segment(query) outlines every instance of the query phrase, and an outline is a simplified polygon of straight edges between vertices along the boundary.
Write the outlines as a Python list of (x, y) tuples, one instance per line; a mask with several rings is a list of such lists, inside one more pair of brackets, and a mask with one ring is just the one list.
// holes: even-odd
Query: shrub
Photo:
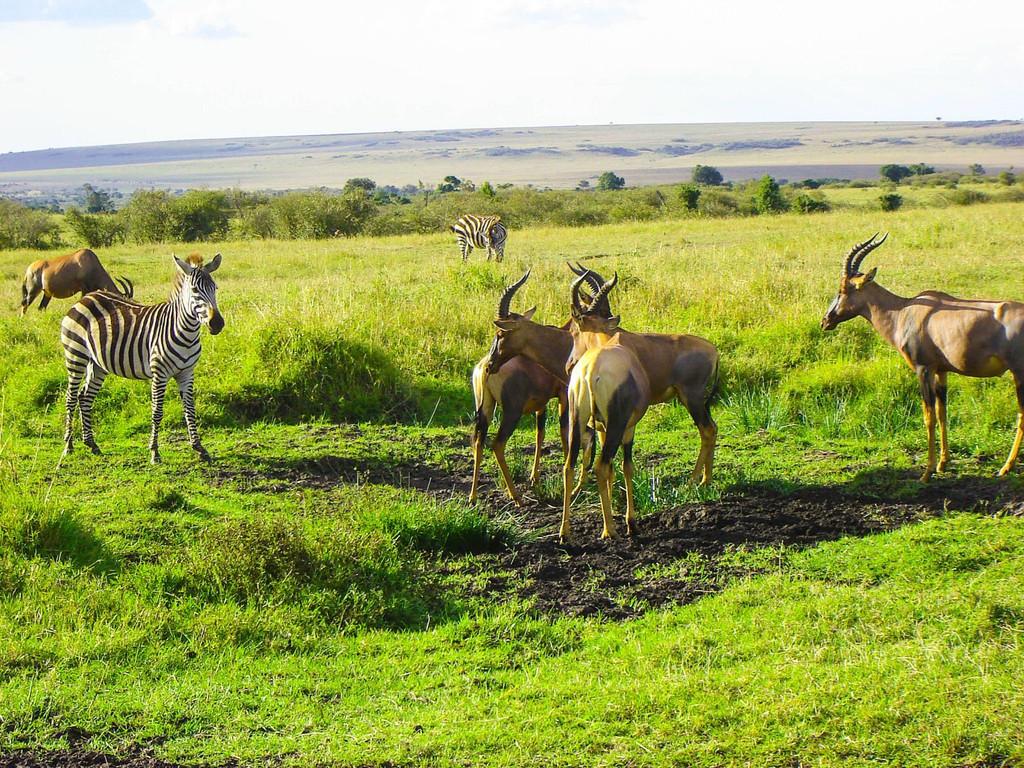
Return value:
[(699, 211), (704, 215), (714, 217), (724, 217), (733, 215), (738, 211), (739, 207), (738, 203), (733, 195), (723, 191), (709, 191), (702, 194), (699, 200)]
[(119, 216), (112, 214), (91, 214), (83, 213), (76, 208), (70, 208), (65, 215), (65, 222), (76, 238), (76, 242), (91, 248), (108, 247), (116, 243), (123, 242), (125, 238), (125, 232), (123, 222)]
[(244, 239), (265, 239), (273, 237), (275, 232), (275, 218), (273, 208), (268, 204), (264, 204), (243, 208), (235, 218), (231, 220), (231, 231), (234, 236)]
[(369, 178), (361, 177), (347, 179), (343, 188), (343, 192), (350, 192), (354, 190), (361, 190), (367, 193), (372, 193), (377, 187), (376, 182)]
[(800, 194), (795, 197), (792, 202), (791, 207), (798, 212), (806, 214), (811, 213), (829, 211), (830, 207), (827, 201), (822, 197), (818, 197), (807, 194)]
[(777, 181), (767, 174), (759, 180), (754, 190), (753, 200), (756, 211), (763, 214), (781, 212), (786, 210), (786, 202), (782, 196)]
[(969, 173), (973, 176), (980, 176), (985, 175), (985, 168), (980, 164), (976, 163), (969, 166)]
[(987, 201), (990, 198), (985, 193), (972, 189), (958, 188), (943, 194), (944, 199), (955, 205), (971, 205)]
[(1010, 186), (1016, 183), (1016, 176), (1011, 170), (1005, 170), (1000, 172), (998, 176), (999, 182), (1007, 186)]
[(935, 168), (923, 163), (909, 165), (909, 169), (912, 175), (919, 176), (935, 174)]
[(363, 190), (356, 190), (340, 195), (334, 195), (323, 192), (305, 193), (291, 193), (274, 199), (271, 204), (275, 215), (274, 233), (279, 238), (293, 238), (320, 239), (345, 235), (350, 236), (360, 233), (377, 210), (371, 199)]
[(120, 214), (122, 218), (127, 238), (137, 243), (160, 242), (169, 238), (170, 218), (170, 199), (167, 191), (151, 189), (135, 191)]
[(691, 211), (697, 211), (698, 205), (701, 194), (701, 190), (695, 184), (685, 184), (680, 186), (678, 195), (686, 210)]
[(597, 184), (597, 189), (606, 191), (613, 190), (618, 190), (624, 188), (625, 184), (625, 179), (610, 171), (606, 171), (599, 176)]
[(181, 196), (170, 200), (167, 209), (166, 235), (171, 239), (187, 242), (221, 239), (227, 234), (229, 223), (229, 213), (227, 197), (222, 191), (190, 190)]
[(902, 196), (896, 193), (884, 193), (878, 198), (882, 211), (893, 211), (897, 210), (902, 206), (903, 202)]
[(60, 228), (55, 219), (44, 212), (33, 210), (15, 201), (0, 198), (0, 248), (47, 248), (60, 246)]
[(723, 181), (723, 177), (717, 168), (698, 164), (694, 168), (692, 174), (692, 181), (697, 184), (703, 185), (714, 186), (720, 185)]

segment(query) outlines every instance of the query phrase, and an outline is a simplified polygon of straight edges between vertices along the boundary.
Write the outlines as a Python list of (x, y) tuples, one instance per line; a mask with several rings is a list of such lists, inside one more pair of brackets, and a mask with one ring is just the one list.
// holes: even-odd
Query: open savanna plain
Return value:
[[(212, 465), (200, 464), (187, 444), (177, 394), (168, 394), (161, 466), (148, 465), (149, 388), (108, 377), (94, 409), (100, 457), (81, 449), (61, 462), (64, 377), (58, 327), (69, 300), (18, 317), (19, 281), (34, 251), (0, 253), (4, 309), (0, 316), (0, 756), (0, 764), (114, 763), (562, 766), (874, 765), (991, 766), (1024, 762), (1024, 490), (1019, 471), (994, 479), (1012, 441), (1016, 406), (1011, 380), (950, 378), (951, 468), (926, 486), (917, 482), (926, 448), (914, 376), (862, 319), (824, 335), (818, 324), (837, 288), (844, 253), (878, 229), (891, 234), (864, 266), (879, 266), (878, 282), (903, 296), (931, 288), (968, 296), (1024, 300), (1024, 204), (680, 221), (511, 232), (505, 263), (461, 262), (449, 236), (220, 243), (219, 300), (227, 328), (205, 342), (197, 374), (197, 406)], [(489, 454), (482, 502), (468, 505), (472, 403), (468, 374), (492, 341), (494, 308), (503, 285), (533, 269), (513, 308), (538, 307), (536, 319), (561, 324), (568, 311), (569, 258), (621, 279), (610, 300), (626, 329), (699, 333), (722, 351), (722, 389), (713, 410), (721, 431), (713, 484), (698, 490), (685, 484), (697, 452), (697, 431), (679, 405), (654, 406), (639, 426), (636, 444), (639, 534), (601, 543), (596, 495), (589, 489), (576, 504), (572, 543), (557, 545), (560, 453), (552, 414), (541, 482), (518, 510), (503, 495)], [(172, 278), (171, 254), (192, 248), (170, 244), (100, 250), (109, 272), (133, 278), (141, 301), (164, 300)], [(526, 483), (534, 437), (525, 419), (508, 450), (517, 483)]]

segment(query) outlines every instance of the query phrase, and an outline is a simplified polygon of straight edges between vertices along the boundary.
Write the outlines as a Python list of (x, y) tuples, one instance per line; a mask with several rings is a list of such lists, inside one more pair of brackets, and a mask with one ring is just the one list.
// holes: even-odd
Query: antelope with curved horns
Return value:
[[(1009, 455), (998, 475), (1005, 476), (1016, 462), (1024, 434), (1024, 303), (960, 299), (939, 291), (925, 291), (911, 298), (898, 297), (875, 282), (877, 267), (864, 274), (859, 271), (864, 258), (885, 241), (887, 235), (878, 241), (877, 234), (855, 246), (844, 259), (839, 292), (822, 319), (821, 326), (826, 332), (853, 317), (865, 317), (885, 341), (897, 349), (918, 377), (928, 439), (928, 464), (920, 479), (926, 483), (935, 471), (944, 471), (949, 461), (947, 426), (947, 375), (951, 372), (974, 377), (997, 377), (1009, 370), (1014, 377), (1018, 406), (1016, 436)], [(941, 453), (936, 463), (935, 440), (936, 420), (940, 429)]]
[[(563, 452), (567, 449), (567, 404), (564, 377), (554, 376), (537, 363), (526, 357), (518, 356), (492, 368), (491, 361), (494, 344), (492, 348), (473, 369), (472, 382), (476, 408), (473, 440), (474, 454), (473, 480), (469, 498), (472, 503), (477, 499), (481, 463), (486, 435), (497, 405), (501, 405), (501, 421), (498, 432), (492, 443), (492, 449), (508, 493), (517, 506), (522, 506), (522, 499), (516, 490), (505, 459), (504, 448), (522, 415), (533, 413), (536, 420), (536, 440), (533, 466), (530, 478), (530, 486), (536, 485), (539, 478), (541, 453), (544, 441), (547, 403), (554, 398), (559, 399), (560, 430)], [(529, 277), (529, 270), (520, 280), (506, 288), (498, 303), (496, 321), (510, 316), (510, 304), (512, 297)], [(535, 306), (525, 317), (533, 317)]]
[[(620, 343), (633, 351), (646, 373), (651, 386), (651, 405), (677, 399), (686, 407), (698, 429), (701, 445), (690, 482), (706, 484), (711, 481), (717, 427), (710, 414), (710, 402), (717, 387), (719, 355), (714, 345), (700, 337), (684, 334), (641, 334), (624, 331), (613, 316), (608, 303), (608, 293), (615, 283), (595, 282), (599, 277), (585, 269), (573, 284), (573, 310), (579, 317), (579, 325), (582, 331), (612, 335), (609, 323), (614, 320), (614, 330), (620, 334)], [(499, 329), (491, 365), (498, 365), (516, 355), (526, 355), (557, 376), (564, 371), (573, 345), (566, 343), (566, 332), (561, 329), (537, 324), (527, 318), (505, 323), (496, 323)], [(586, 305), (581, 303), (581, 286), (585, 281), (595, 292)]]
[[(626, 491), (626, 533), (631, 536), (635, 527), (632, 450), (636, 425), (646, 412), (651, 400), (651, 386), (646, 371), (634, 351), (622, 342), (623, 333), (618, 331), (619, 317), (605, 317), (599, 330), (585, 330), (585, 311), (579, 300), (580, 284), (588, 278), (583, 274), (572, 285), (572, 319), (569, 326), (574, 345), (565, 367), (571, 371), (568, 387), (569, 445), (563, 469), (563, 514), (559, 533), (560, 541), (567, 541), (570, 531), (570, 509), (575, 490), (572, 484), (576, 463), (588, 425), (593, 424), (601, 438), (601, 451), (595, 470), (603, 517), (602, 538), (615, 537), (615, 525), (611, 511), (611, 495), (615, 472), (611, 463), (621, 445), (623, 453), (623, 469)], [(600, 288), (591, 305), (605, 297), (617, 281), (617, 276)], [(588, 451), (593, 438), (588, 437)]]
[(26, 271), (22, 286), (21, 314), (24, 315), (26, 310), (39, 294), (44, 294), (37, 309), (44, 310), (52, 298), (68, 298), (78, 293), (82, 295), (99, 290), (105, 290), (128, 299), (133, 298), (133, 284), (122, 277), (117, 284), (104, 269), (96, 254), (91, 249), (81, 249), (70, 254), (52, 259), (41, 259), (32, 263)]

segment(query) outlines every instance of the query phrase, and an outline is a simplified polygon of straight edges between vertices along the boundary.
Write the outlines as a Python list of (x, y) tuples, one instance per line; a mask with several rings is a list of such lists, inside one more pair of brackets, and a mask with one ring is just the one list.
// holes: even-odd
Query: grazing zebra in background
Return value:
[(501, 262), (503, 258), (505, 245), (507, 238), (507, 229), (500, 221), (500, 216), (488, 216), (464, 215), (450, 228), (455, 234), (464, 263), (474, 247), (487, 249), (487, 259), (489, 262), (493, 251), (496, 262)]
[(224, 320), (217, 308), (216, 285), (210, 275), (221, 265), (220, 253), (205, 267), (196, 253), (185, 261), (173, 256), (177, 271), (170, 301), (155, 305), (143, 305), (107, 291), (88, 293), (68, 311), (61, 324), (61, 335), (68, 375), (65, 430), (65, 456), (72, 451), (75, 407), (81, 410), (83, 441), (95, 454), (101, 453), (93, 437), (91, 418), (93, 401), (108, 373), (132, 379), (151, 379), (152, 412), (150, 448), (152, 463), (159, 463), (158, 435), (167, 383), (172, 378), (176, 379), (183, 404), (187, 431), (191, 445), (206, 462), (211, 458), (200, 442), (196, 422), (193, 394), (193, 371), (201, 353), (200, 326), (205, 322), (214, 336), (224, 328)]

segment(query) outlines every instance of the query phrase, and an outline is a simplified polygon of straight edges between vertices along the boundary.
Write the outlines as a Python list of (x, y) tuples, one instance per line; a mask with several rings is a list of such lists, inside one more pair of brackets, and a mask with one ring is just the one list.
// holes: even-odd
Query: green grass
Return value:
[[(844, 539), (803, 550), (784, 547), (728, 550), (722, 591), (687, 606), (655, 610), (628, 622), (543, 617), (516, 595), (516, 578), (494, 551), (536, 535), (496, 500), (471, 507), (464, 499), (472, 402), (467, 375), (491, 342), (491, 318), (501, 286), (531, 266), (534, 275), (515, 302), (549, 323), (565, 319), (569, 258), (621, 276), (612, 303), (629, 329), (694, 332), (715, 341), (724, 357), (715, 484), (704, 490), (685, 484), (698, 450), (696, 430), (678, 406), (654, 407), (637, 430), (637, 496), (641, 514), (733, 493), (832, 487), (838, 494), (913, 497), (925, 446), (912, 375), (863, 321), (824, 335), (817, 325), (836, 288), (842, 257), (853, 243), (884, 227), (891, 239), (870, 257), (884, 286), (906, 295), (931, 287), (969, 296), (1021, 299), (1019, 245), (1024, 239), (1020, 204), (978, 206), (638, 224), (514, 232), (505, 264), (459, 264), (454, 242), (435, 236), (307, 242), (224, 242), (220, 302), (228, 325), (219, 337), (204, 337), (196, 403), (213, 466), (199, 465), (188, 447), (176, 394), (167, 399), (162, 466), (148, 465), (149, 387), (109, 377), (97, 402), (94, 423), (103, 458), (80, 451), (60, 463), (63, 398), (58, 326), (66, 301), (20, 319), (13, 310), (28, 251), (0, 253), (0, 270), (12, 310), (0, 318), (0, 750), (65, 746), (68, 728), (85, 729), (90, 748), (116, 752), (149, 742), (162, 758), (192, 762), (281, 758), (288, 764), (527, 765), (968, 764), (1022, 761), (1024, 526), (1018, 516), (951, 508), (945, 516), (882, 535)], [(1010, 381), (951, 378), (952, 476), (994, 476), (1011, 442), (1016, 406)], [(112, 273), (131, 276), (143, 301), (161, 300), (170, 286), (170, 251), (182, 246), (118, 247), (99, 254)], [(510, 441), (509, 461), (519, 483), (529, 472), (533, 434), (524, 426)], [(539, 499), (559, 503), (558, 455), (545, 456)], [(709, 565), (697, 555), (659, 564), (664, 573), (698, 577)], [(577, 515), (596, 515), (592, 484)], [(496, 469), (488, 456), (485, 489), (495, 488)]]

